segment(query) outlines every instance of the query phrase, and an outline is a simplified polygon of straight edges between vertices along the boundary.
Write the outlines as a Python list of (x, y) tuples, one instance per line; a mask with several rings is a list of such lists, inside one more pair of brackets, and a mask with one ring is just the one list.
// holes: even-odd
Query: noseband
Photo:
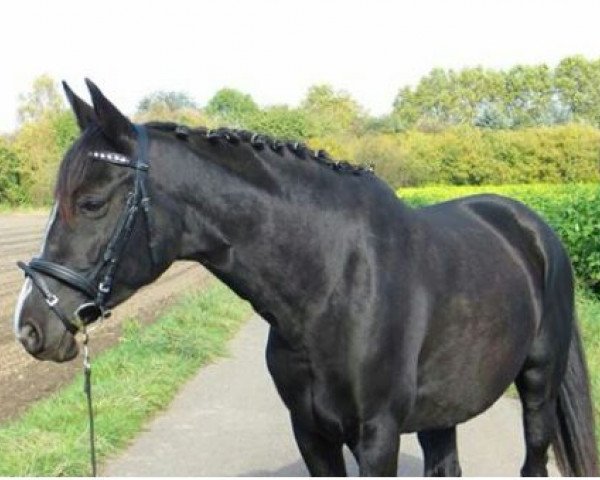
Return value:
[[(148, 237), (148, 243), (153, 265), (157, 265), (157, 257), (153, 240), (153, 228), (147, 184), (149, 166), (148, 159), (148, 137), (144, 126), (134, 125), (137, 136), (137, 154), (134, 163), (127, 157), (116, 153), (90, 152), (92, 159), (106, 162), (115, 165), (134, 169), (135, 173), (133, 188), (128, 194), (125, 208), (107, 245), (101, 260), (89, 273), (83, 274), (65, 266), (40, 258), (35, 257), (28, 263), (20, 262), (16, 263), (24, 272), (43, 296), (49, 308), (62, 322), (67, 330), (74, 335), (84, 326), (89, 324), (100, 318), (107, 318), (111, 314), (106, 305), (112, 290), (115, 273), (120, 260), (134, 227), (137, 215), (140, 210), (144, 213)], [(47, 286), (43, 276), (50, 277), (85, 295), (89, 301), (80, 305), (74, 313), (78, 320), (76, 324), (61, 308), (59, 298)]]

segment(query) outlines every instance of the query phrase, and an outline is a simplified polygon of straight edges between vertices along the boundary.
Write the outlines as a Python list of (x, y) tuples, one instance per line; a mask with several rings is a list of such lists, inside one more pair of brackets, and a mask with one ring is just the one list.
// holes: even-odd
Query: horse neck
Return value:
[(347, 228), (355, 221), (362, 221), (356, 216), (361, 207), (355, 203), (361, 183), (379, 181), (343, 173), (338, 173), (310, 159), (285, 158), (269, 152), (258, 154), (249, 147), (217, 146), (195, 155), (183, 152), (179, 156), (175, 170), (181, 173), (173, 183), (172, 194), (185, 203), (181, 251), (179, 258), (199, 261), (240, 296), (249, 301), (257, 312), (290, 339), (300, 336), (303, 330), (302, 321), (323, 306), (319, 304), (332, 286), (331, 273), (323, 267), (331, 262), (332, 252), (342, 253), (352, 241), (336, 224), (342, 219), (350, 221), (341, 223)]

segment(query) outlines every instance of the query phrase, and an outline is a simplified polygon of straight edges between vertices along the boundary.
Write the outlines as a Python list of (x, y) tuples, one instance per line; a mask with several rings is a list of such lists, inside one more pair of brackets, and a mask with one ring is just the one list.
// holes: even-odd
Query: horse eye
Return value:
[(99, 210), (103, 207), (105, 203), (103, 200), (97, 199), (86, 199), (79, 204), (79, 207), (83, 210), (90, 212), (95, 212)]

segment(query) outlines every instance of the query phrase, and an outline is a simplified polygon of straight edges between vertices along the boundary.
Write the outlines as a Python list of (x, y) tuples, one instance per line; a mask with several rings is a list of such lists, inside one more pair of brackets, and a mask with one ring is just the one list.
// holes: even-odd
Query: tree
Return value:
[(6, 203), (11, 204), (23, 203), (27, 198), (25, 190), (21, 182), (20, 166), (19, 157), (7, 138), (0, 137), (0, 204)]
[(551, 71), (545, 64), (535, 66), (518, 65), (509, 70), (506, 75), (504, 101), (507, 114), (510, 118), (514, 127), (540, 125), (551, 120), (548, 115), (552, 107), (552, 98), (553, 92)]
[(219, 121), (224, 122), (232, 126), (238, 127), (242, 126), (246, 120), (260, 109), (250, 95), (231, 88), (223, 88), (215, 93), (215, 94), (208, 102), (204, 110), (206, 114), (213, 117)]
[(509, 126), (504, 110), (505, 72), (497, 71), (480, 67), (462, 69), (456, 76), (456, 93), (459, 98), (455, 115), (460, 118), (460, 123), (472, 125), (482, 123), (491, 128), (503, 128)]
[(600, 126), (600, 59), (589, 61), (584, 56), (572, 56), (562, 60), (555, 70), (554, 83), (558, 97), (562, 106), (566, 109), (577, 119), (586, 121), (596, 126)]
[(50, 203), (52, 199), (52, 192), (58, 166), (67, 149), (80, 134), (73, 114), (69, 110), (64, 111), (50, 115), (50, 113), (35, 121), (30, 121), (22, 125), (15, 136), (12, 145), (19, 159), (19, 173), (20, 183), (31, 202), (38, 205)]
[[(400, 90), (394, 102), (393, 116), (404, 129), (417, 126), (422, 129), (438, 131), (449, 126), (463, 124), (495, 128), (509, 128), (563, 123), (571, 118), (567, 102), (561, 97), (560, 90), (556, 85), (554, 72), (547, 66), (543, 64), (538, 66), (518, 65), (507, 71), (496, 71), (479, 67), (462, 69), (458, 72), (437, 68), (421, 79), (415, 88), (406, 87)], [(569, 80), (571, 75), (565, 75)]]
[(501, 129), (510, 128), (512, 125), (511, 119), (505, 114), (505, 110), (501, 104), (489, 102), (482, 102), (478, 107), (476, 116), (473, 121), (473, 125), (479, 127), (493, 129)]
[(335, 134), (355, 132), (361, 128), (363, 124), (364, 112), (358, 103), (346, 92), (342, 90), (335, 91), (330, 85), (317, 85), (309, 88), (306, 97), (301, 104), (301, 109), (306, 115), (309, 125), (311, 136), (321, 136)]
[(504, 114), (505, 72), (473, 67), (457, 71), (437, 68), (421, 79), (415, 88), (406, 87), (400, 90), (394, 102), (393, 116), (404, 129), (415, 126), (428, 131), (461, 124), (473, 125), (482, 124), (489, 126), (498, 124), (497, 120)]
[(173, 112), (184, 109), (196, 109), (198, 108), (194, 100), (185, 92), (171, 91), (165, 91), (161, 90), (152, 93), (144, 97), (139, 103), (137, 109), (137, 114), (144, 114), (154, 110), (165, 110)]
[(407, 128), (423, 122), (431, 122), (445, 124), (455, 124), (464, 121), (459, 113), (460, 100), (457, 85), (455, 72), (451, 70), (447, 71), (438, 67), (432, 70), (429, 74), (422, 78), (414, 90), (407, 86), (400, 90), (394, 102), (393, 116), (397, 118), (400, 125)]
[(49, 75), (45, 74), (36, 78), (33, 82), (31, 92), (19, 95), (18, 118), (21, 123), (38, 120), (47, 114), (58, 113), (64, 110), (65, 106), (62, 96), (56, 83)]
[(257, 111), (251, 115), (246, 116), (244, 122), (241, 126), (250, 130), (270, 135), (277, 138), (288, 140), (306, 140), (309, 136), (309, 128), (307, 119), (303, 110), (289, 108), (287, 105), (275, 105), (262, 110)]
[(183, 92), (169, 91), (158, 91), (144, 97), (139, 103), (134, 119), (138, 122), (159, 121), (173, 122), (193, 126), (206, 126), (210, 123), (205, 115), (198, 107), (195, 101), (187, 94)]
[(19, 120), (23, 123), (10, 142), (10, 151), (5, 148), (2, 152), (5, 172), (8, 164), (14, 172), (14, 162), (17, 162), (16, 172), (11, 173), (12, 179), (16, 178), (19, 185), (18, 192), (20, 196), (18, 201), (28, 200), (36, 204), (48, 203), (52, 197), (52, 188), (58, 165), (68, 147), (80, 134), (72, 112), (65, 108), (62, 95), (56, 82), (48, 74), (35, 78), (30, 92), (20, 95), (18, 111)]

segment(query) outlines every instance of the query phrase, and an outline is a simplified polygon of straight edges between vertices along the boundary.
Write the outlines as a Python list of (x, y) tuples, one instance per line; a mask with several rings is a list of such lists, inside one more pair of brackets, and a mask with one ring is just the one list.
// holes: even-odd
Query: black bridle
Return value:
[[(144, 213), (148, 237), (148, 243), (153, 265), (157, 265), (157, 257), (153, 240), (153, 229), (147, 183), (149, 166), (148, 159), (148, 139), (146, 129), (139, 125), (133, 125), (137, 135), (137, 148), (135, 161), (118, 153), (92, 151), (89, 154), (92, 159), (106, 162), (120, 166), (134, 169), (135, 173), (133, 188), (128, 194), (125, 208), (119, 219), (117, 225), (100, 261), (92, 270), (85, 274), (80, 273), (68, 267), (35, 256), (29, 263), (19, 262), (17, 264), (40, 292), (43, 296), (49, 308), (62, 322), (67, 330), (74, 335), (81, 329), (100, 318), (107, 318), (111, 314), (106, 305), (112, 290), (115, 273), (124, 250), (132, 233), (137, 215), (140, 210)], [(59, 297), (51, 291), (44, 280), (45, 276), (53, 278), (85, 295), (89, 301), (80, 305), (72, 316), (67, 315), (61, 307)], [(77, 323), (73, 322), (73, 317), (77, 319)]]

